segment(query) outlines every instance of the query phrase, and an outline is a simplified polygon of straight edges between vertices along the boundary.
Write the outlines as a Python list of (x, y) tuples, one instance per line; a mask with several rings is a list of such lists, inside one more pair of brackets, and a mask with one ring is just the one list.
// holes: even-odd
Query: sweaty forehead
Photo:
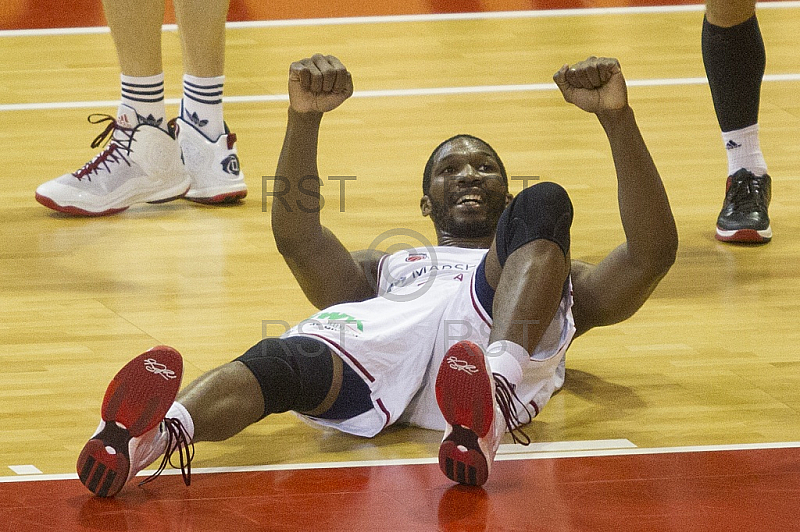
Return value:
[(486, 143), (477, 139), (465, 137), (459, 137), (446, 143), (439, 148), (434, 159), (436, 163), (446, 158), (450, 158), (455, 156), (482, 155), (494, 158), (494, 156)]

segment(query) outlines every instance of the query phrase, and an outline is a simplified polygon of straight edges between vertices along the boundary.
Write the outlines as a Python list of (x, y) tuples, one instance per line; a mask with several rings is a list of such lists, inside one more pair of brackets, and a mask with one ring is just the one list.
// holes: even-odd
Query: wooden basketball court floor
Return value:
[[(0, 33), (0, 167), (4, 174), (0, 201), (0, 530), (582, 530), (800, 530), (800, 357), (798, 353), (800, 194), (800, 72), (796, 62), (800, 4), (762, 3), (758, 13), (769, 56), (760, 117), (762, 146), (773, 178), (773, 242), (765, 246), (727, 246), (714, 241), (712, 228), (722, 200), (726, 164), (699, 53), (702, 6), (634, 7), (360, 19), (231, 23), (227, 36), (226, 119), (235, 132), (251, 195), (239, 206), (211, 208), (183, 201), (135, 207), (113, 218), (81, 219), (54, 214), (33, 201), (36, 185), (80, 166), (94, 155), (88, 144), (98, 131), (84, 120), (90, 112), (114, 112), (118, 91), (117, 65), (109, 34), (103, 30), (7, 31)], [(225, 443), (198, 445), (191, 487), (170, 473), (143, 488), (131, 487), (110, 501), (91, 498), (74, 473), (76, 456), (98, 421), (100, 400), (110, 377), (130, 358), (156, 344), (170, 344), (185, 354), (185, 383), (313, 312), (274, 247), (269, 224), (270, 184), (285, 127), (285, 80), (289, 62), (317, 52), (337, 54), (353, 72), (357, 95), (323, 120), (319, 163), (326, 203), (322, 219), (350, 249), (415, 243), (411, 231), (433, 238), (433, 231), (417, 210), (421, 170), (431, 149), (445, 137), (464, 131), (484, 137), (503, 157), (516, 193), (525, 179), (552, 179), (566, 186), (575, 204), (572, 256), (594, 262), (622, 241), (612, 168), (605, 138), (594, 118), (566, 105), (549, 79), (561, 65), (593, 54), (619, 57), (630, 86), (630, 101), (669, 191), (681, 237), (677, 263), (642, 310), (624, 324), (590, 332), (573, 343), (567, 358), (567, 383), (528, 428), (532, 447), (505, 445), (483, 490), (452, 486), (434, 464), (440, 433), (397, 427), (371, 440), (317, 431), (287, 413), (265, 420)], [(169, 110), (176, 113), (181, 71), (177, 33), (167, 26), (163, 41)], [(337, 176), (355, 176), (342, 190)]]

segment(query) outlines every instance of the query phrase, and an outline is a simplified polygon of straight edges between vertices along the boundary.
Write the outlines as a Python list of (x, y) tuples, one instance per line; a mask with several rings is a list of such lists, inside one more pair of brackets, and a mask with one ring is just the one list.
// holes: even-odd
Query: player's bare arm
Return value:
[(352, 76), (337, 58), (318, 54), (290, 65), (288, 86), (290, 101), (286, 134), (276, 170), (275, 195), (271, 211), (273, 233), (277, 247), (309, 300), (320, 309), (342, 302), (363, 300), (375, 296), (376, 281), (374, 274), (380, 254), (376, 252), (360, 252), (352, 255), (331, 231), (322, 226), (320, 218), (321, 207), (317, 161), (318, 134), (323, 114), (337, 108), (353, 94)]
[(588, 112), (596, 114), (608, 138), (617, 174), (619, 210), (626, 240), (596, 266), (574, 260), (572, 271), (575, 304), (573, 308), (578, 335), (593, 327), (612, 324), (624, 320), (636, 312), (652, 292), (674, 262), (678, 243), (677, 231), (666, 192), (657, 169), (645, 144), (628, 101), (626, 84), (617, 59), (591, 57), (572, 66), (565, 65), (553, 76), (566, 101)]

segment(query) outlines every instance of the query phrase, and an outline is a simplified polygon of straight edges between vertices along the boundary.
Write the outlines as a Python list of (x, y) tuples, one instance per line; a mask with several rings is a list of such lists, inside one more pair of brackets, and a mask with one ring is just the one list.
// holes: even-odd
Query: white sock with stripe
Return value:
[[(164, 74), (161, 73), (153, 76), (140, 77), (121, 75), (121, 103), (117, 115), (119, 124), (126, 127), (135, 127), (143, 122), (166, 130), (164, 92)], [(135, 110), (136, 116), (130, 116), (128, 108)]]
[(206, 137), (213, 142), (225, 133), (222, 104), (222, 99), (224, 80), (224, 76), (203, 78), (185, 74), (183, 80), (182, 119), (191, 124)]

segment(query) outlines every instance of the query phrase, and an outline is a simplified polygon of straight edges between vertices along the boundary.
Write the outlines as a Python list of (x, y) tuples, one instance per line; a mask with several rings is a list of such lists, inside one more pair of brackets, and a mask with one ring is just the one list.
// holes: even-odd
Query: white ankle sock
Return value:
[[(164, 74), (161, 73), (153, 76), (139, 77), (121, 75), (121, 102), (118, 112), (118, 122), (125, 127), (134, 127), (141, 123), (146, 123), (167, 130), (165, 119), (166, 115), (164, 97)], [(133, 117), (128, 116), (128, 108), (134, 109), (137, 116)]]
[(224, 76), (205, 78), (184, 74), (183, 79), (182, 119), (191, 124), (199, 131), (210, 140), (214, 142), (225, 132), (223, 116), (222, 99), (224, 80)]
[(728, 175), (732, 175), (738, 170), (743, 168), (751, 172), (757, 176), (761, 176), (767, 173), (767, 166), (760, 148), (759, 135), (759, 124), (755, 124), (742, 129), (722, 133), (723, 142), (727, 153), (728, 163)]
[(191, 440), (194, 438), (194, 423), (187, 409), (181, 404), (176, 401), (172, 404), (165, 417), (168, 418), (175, 418), (179, 420), (183, 426)]
[(500, 340), (492, 343), (486, 350), (486, 354), (492, 372), (501, 374), (512, 384), (516, 386), (520, 384), (523, 376), (521, 364), (525, 361), (530, 359), (529, 355), (523, 347), (517, 344), (507, 340)]

